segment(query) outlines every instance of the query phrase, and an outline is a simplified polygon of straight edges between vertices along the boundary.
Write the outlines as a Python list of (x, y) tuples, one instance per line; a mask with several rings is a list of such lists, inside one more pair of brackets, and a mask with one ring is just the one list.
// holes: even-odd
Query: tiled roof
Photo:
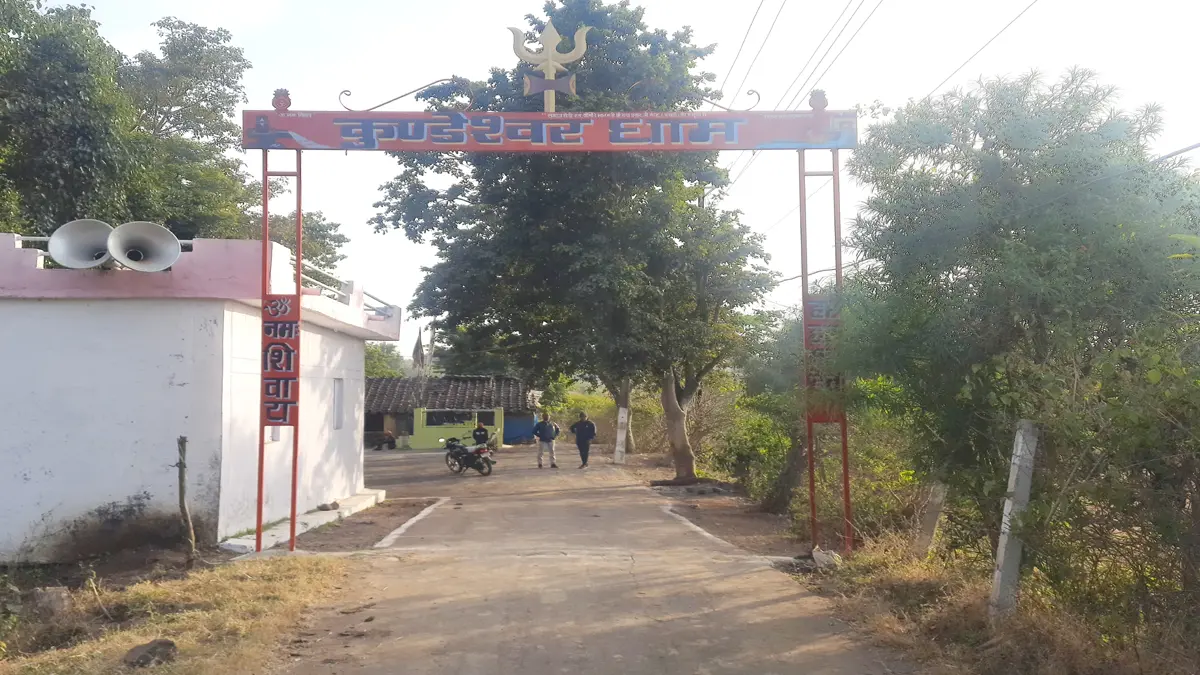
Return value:
[(485, 410), (499, 407), (507, 411), (524, 412), (533, 410), (535, 403), (531, 392), (519, 379), (487, 376), (444, 376), (423, 378), (370, 378), (366, 379), (365, 412), (370, 414), (407, 412), (416, 408), (470, 410)]

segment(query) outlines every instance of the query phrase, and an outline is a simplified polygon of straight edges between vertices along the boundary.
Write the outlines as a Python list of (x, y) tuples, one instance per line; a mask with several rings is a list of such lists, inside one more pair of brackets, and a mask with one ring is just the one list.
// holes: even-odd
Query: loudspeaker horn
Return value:
[(182, 251), (181, 244), (177, 237), (163, 226), (148, 221), (133, 221), (121, 225), (112, 230), (107, 243), (108, 253), (121, 265), (132, 270), (144, 272), (154, 272), (166, 270), (178, 260)]
[(78, 219), (69, 222), (56, 229), (49, 238), (48, 249), (53, 260), (64, 267), (74, 269), (87, 269), (102, 266), (111, 260), (108, 245), (109, 239), (114, 230), (110, 225), (102, 221), (91, 219)]

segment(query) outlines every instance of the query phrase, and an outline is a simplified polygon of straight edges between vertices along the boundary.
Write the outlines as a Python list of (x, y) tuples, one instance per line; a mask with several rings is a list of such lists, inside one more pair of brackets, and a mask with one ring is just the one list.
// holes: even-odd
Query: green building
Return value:
[(389, 431), (401, 444), (417, 450), (442, 448), (439, 438), (455, 437), (469, 439), (478, 421), (482, 421), (488, 429), (509, 444), (519, 442), (531, 434), (536, 407), (536, 394), (518, 379), (501, 377), (448, 375), (437, 377), (394, 378), (368, 378), (365, 389), (365, 435), (367, 447), (372, 447)]

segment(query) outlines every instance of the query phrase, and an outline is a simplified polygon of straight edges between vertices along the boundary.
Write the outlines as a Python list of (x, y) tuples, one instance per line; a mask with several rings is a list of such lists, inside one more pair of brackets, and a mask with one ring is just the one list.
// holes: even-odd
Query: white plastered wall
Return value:
[[(301, 335), (300, 454), (298, 513), (304, 513), (323, 503), (350, 496), (363, 489), (362, 454), (363, 450), (364, 340), (304, 322)], [(261, 322), (257, 309), (232, 301), (225, 306), (225, 382), (222, 398), (224, 426), (224, 459), (221, 470), (221, 495), (218, 536), (223, 539), (254, 528), (256, 517), (258, 444), (258, 414), (261, 361)], [(277, 440), (272, 440), (268, 429), (265, 457), (264, 502), (264, 523), (272, 523), (289, 516), (292, 463), (292, 428), (279, 428)], [(342, 380), (340, 401), (335, 401), (336, 381)], [(341, 405), (340, 425), (337, 418), (337, 403)]]
[(68, 558), (129, 525), (178, 515), (177, 437), (188, 436), (189, 499), (193, 516), (212, 531), (216, 524), (221, 472), (222, 332), (224, 302), (207, 300), (54, 300), (0, 299), (0, 491), (0, 561), (41, 561)]

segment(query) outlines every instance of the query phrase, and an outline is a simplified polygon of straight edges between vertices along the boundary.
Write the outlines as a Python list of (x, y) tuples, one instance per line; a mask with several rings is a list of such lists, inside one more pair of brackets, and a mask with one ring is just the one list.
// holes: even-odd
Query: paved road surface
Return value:
[(706, 537), (663, 510), (667, 502), (610, 465), (579, 471), (568, 450), (559, 470), (537, 470), (531, 452), (505, 452), (491, 477), (449, 475), (439, 454), (367, 453), (367, 486), (387, 489), (390, 497), (443, 496), (451, 498), (397, 539), (393, 549), (364, 559), (369, 571), (356, 591), (339, 600), (341, 608), (374, 601), (374, 606), (354, 614), (329, 613), (319, 620), (304, 656), (289, 672), (293, 675), (650, 675), (868, 675), (912, 672), (893, 658), (853, 640), (846, 627), (830, 616), (826, 603), (758, 558)]

